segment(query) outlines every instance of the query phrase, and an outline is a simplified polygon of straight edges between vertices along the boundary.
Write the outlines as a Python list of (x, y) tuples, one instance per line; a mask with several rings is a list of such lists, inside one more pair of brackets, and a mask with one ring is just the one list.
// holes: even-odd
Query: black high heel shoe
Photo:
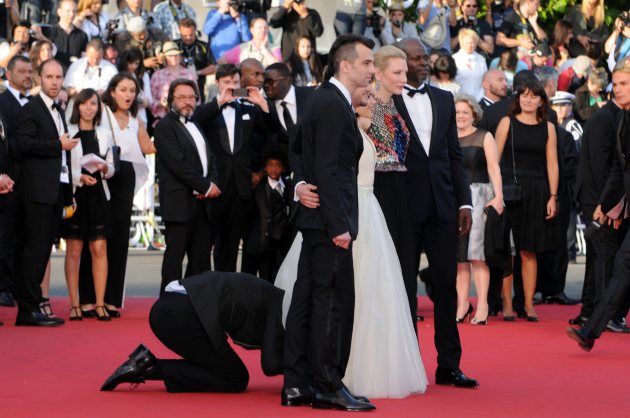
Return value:
[(456, 318), (456, 323), (462, 323), (466, 320), (469, 319), (473, 311), (473, 308), (472, 303), (469, 302), (469, 307), (465, 315), (461, 318)]
[(471, 319), (470, 324), (473, 325), (479, 325), (483, 326), (487, 325), (488, 320), (487, 316), (485, 320), (480, 320), (475, 317)]
[[(111, 317), (109, 316), (105, 307), (97, 305), (96, 307), (95, 305), (96, 318), (100, 321), (111, 321)], [(100, 316), (99, 314), (99, 310), (101, 314)]]
[(70, 313), (69, 320), (72, 321), (81, 321), (83, 320), (81, 308), (78, 306), (74, 306), (70, 308)]
[(111, 318), (120, 318), (121, 316), (121, 312), (115, 309), (110, 309), (106, 307), (105, 308)]

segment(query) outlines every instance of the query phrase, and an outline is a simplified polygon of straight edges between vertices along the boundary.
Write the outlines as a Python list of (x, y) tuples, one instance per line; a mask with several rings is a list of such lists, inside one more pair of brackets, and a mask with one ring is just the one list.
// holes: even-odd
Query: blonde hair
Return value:
[[(595, 8), (594, 16), (595, 24), (596, 28), (600, 28), (604, 23), (605, 15), (605, 11), (604, 0), (599, 0), (597, 5)], [(589, 17), (588, 10), (588, 0), (582, 0), (581, 9), (581, 13), (587, 22)]]
[[(92, 4), (96, 2), (98, 0), (80, 0), (78, 1), (77, 10), (77, 14), (82, 12), (87, 9), (89, 9), (92, 5)], [(101, 0), (101, 4), (102, 2), (102, 0)]]
[(475, 98), (467, 94), (457, 93), (454, 97), (454, 103), (456, 104), (461, 102), (467, 104), (471, 109), (473, 116), (473, 125), (476, 126), (481, 119), (483, 115), (483, 111), (481, 107), (475, 99)]
[(461, 45), (464, 39), (468, 38), (473, 39), (477, 45), (479, 41), (479, 37), (476, 31), (466, 28), (467, 29), (462, 29), (459, 31), (458, 38), (460, 45)]
[(381, 47), (374, 55), (374, 66), (379, 70), (383, 71), (388, 67), (390, 59), (399, 58), (405, 60), (407, 59), (407, 55), (400, 49), (396, 47), (390, 45), (386, 45)]

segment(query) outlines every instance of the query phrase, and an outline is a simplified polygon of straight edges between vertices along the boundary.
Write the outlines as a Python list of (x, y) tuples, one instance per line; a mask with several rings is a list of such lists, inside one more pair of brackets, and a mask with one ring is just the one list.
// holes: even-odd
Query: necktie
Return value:
[(292, 118), (287, 106), (287, 102), (283, 101), (282, 100), (281, 105), (283, 109), (283, 116), (285, 123), (286, 129), (288, 132), (292, 132), (295, 127), (295, 124)]
[(279, 182), (278, 182), (275, 188), (275, 190), (281, 195), (279, 196), (283, 196), (283, 188), (281, 183)]
[(25, 99), (29, 101), (32, 99), (32, 96), (28, 95), (25, 95), (21, 93), (20, 92), (19, 97), (20, 100)]
[(409, 97), (413, 98), (415, 94), (419, 93), (420, 94), (424, 94), (427, 92), (427, 88), (425, 84), (422, 84), (418, 89), (414, 89), (409, 87), (405, 87), (405, 89), (409, 92), (407, 93)]

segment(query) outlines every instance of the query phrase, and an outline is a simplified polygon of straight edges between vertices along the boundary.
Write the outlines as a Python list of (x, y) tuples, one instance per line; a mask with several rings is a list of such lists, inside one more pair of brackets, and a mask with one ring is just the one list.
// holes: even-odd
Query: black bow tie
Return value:
[(32, 99), (32, 96), (28, 95), (28, 96), (21, 93), (20, 92), (19, 97), (20, 100), (25, 99), (29, 101)]
[(62, 110), (61, 106), (57, 102), (53, 102), (52, 107), (51, 105), (51, 109), (55, 109), (59, 112), (63, 111)]
[(235, 109), (236, 109), (236, 102), (232, 101), (226, 103), (221, 106), (221, 109), (225, 109), (227, 107), (231, 107)]
[(419, 93), (420, 94), (424, 94), (428, 91), (427, 90), (426, 84), (422, 84), (419, 89), (414, 89), (409, 87), (405, 87), (405, 88), (408, 92), (408, 96), (413, 98), (415, 94)]
[(185, 116), (179, 115), (180, 121), (184, 124), (189, 123), (187, 122), (192, 122), (192, 118), (191, 117), (187, 117)]

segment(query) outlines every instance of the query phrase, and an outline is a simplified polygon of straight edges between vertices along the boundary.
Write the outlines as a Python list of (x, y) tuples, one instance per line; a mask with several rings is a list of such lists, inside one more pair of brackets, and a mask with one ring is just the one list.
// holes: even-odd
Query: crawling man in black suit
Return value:
[(261, 365), (264, 373), (269, 376), (282, 373), (284, 333), (281, 319), (284, 291), (255, 276), (243, 273), (217, 272), (208, 271), (201, 274), (170, 282), (151, 310), (149, 320), (152, 331), (165, 346), (183, 358), (181, 359), (158, 359), (141, 343), (128, 358), (102, 385), (101, 391), (112, 391), (121, 383), (142, 383), (147, 380), (162, 380), (168, 392), (241, 392), (246, 389), (249, 377), (246, 367), (228, 342), (228, 335), (234, 343), (248, 349), (261, 349)]

